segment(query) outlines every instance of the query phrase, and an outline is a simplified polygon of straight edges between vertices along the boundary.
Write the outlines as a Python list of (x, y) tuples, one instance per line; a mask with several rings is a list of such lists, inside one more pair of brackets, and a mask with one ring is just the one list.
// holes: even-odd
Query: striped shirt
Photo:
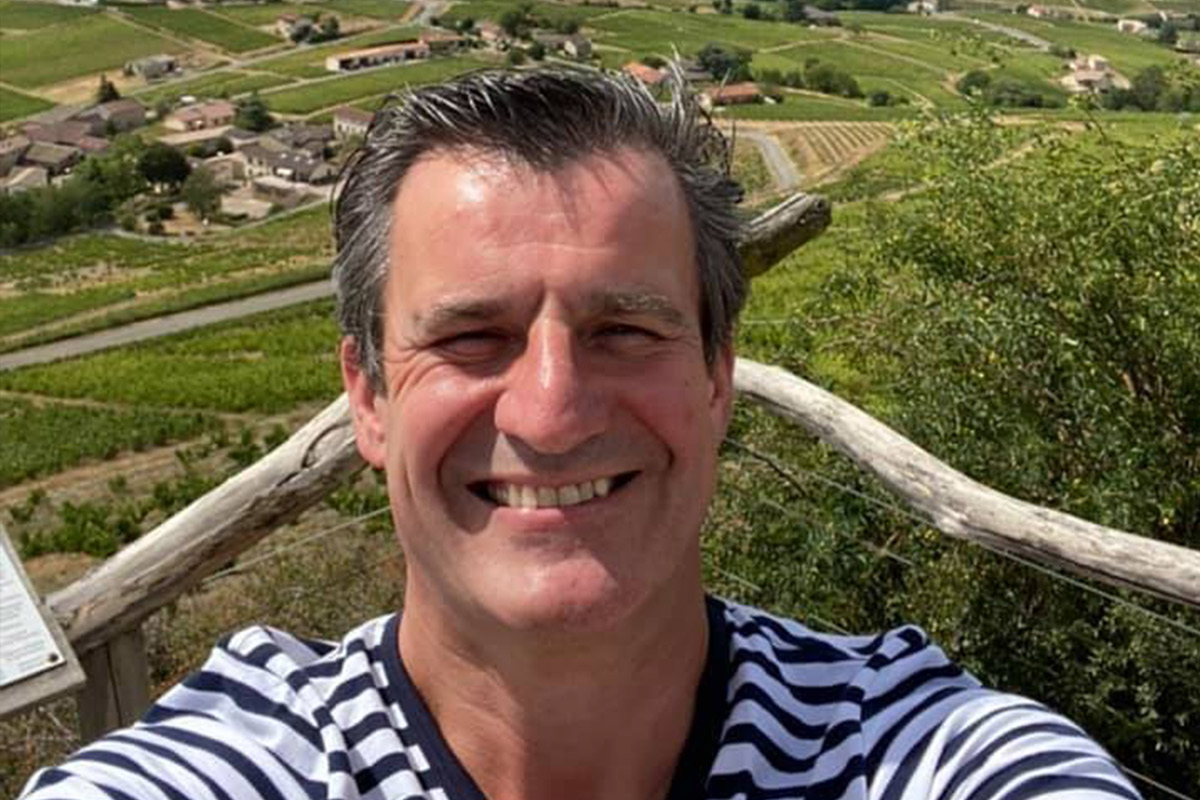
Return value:
[[(1139, 797), (1107, 754), (1070, 722), (1029, 700), (988, 690), (954, 664), (916, 627), (904, 627), (873, 637), (829, 636), (754, 609), (711, 598), (708, 602), (710, 642), (692, 726), (676, 771), (668, 800), (862, 799), (1011, 800), (1044, 796), (1064, 800)], [(174, 800), (283, 800), (292, 798), (486, 800), (452, 752), (406, 672), (397, 645), (397, 615), (364, 623), (337, 644), (303, 640), (270, 628), (252, 627), (223, 640), (202, 668), (163, 696), (137, 725), (109, 735), (79, 751), (63, 765), (39, 771), (26, 787), (26, 800), (153, 799)]]

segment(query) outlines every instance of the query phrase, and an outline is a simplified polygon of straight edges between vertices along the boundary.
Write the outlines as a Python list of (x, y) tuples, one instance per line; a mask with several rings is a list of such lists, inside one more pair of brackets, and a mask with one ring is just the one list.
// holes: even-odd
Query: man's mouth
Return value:
[(636, 471), (571, 484), (556, 486), (542, 486), (491, 481), (474, 484), (470, 487), (473, 493), (502, 507), (534, 509), (573, 506), (606, 497), (612, 492), (620, 490), (636, 476)]

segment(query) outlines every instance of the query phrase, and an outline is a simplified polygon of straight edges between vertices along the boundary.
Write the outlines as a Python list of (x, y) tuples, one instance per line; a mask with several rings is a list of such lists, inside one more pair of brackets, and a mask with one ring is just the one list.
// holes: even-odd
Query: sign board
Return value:
[(37, 595), (4, 529), (0, 523), (0, 718), (80, 688), (85, 682), (85, 675), (61, 628)]

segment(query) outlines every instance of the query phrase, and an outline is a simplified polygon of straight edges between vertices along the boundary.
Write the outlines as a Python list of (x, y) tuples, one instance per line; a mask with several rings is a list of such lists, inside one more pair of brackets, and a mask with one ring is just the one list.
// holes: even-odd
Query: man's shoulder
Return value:
[(727, 717), (709, 785), (712, 796), (755, 796), (764, 786), (805, 786), (805, 796), (860, 797), (969, 797), (986, 786), (994, 790), (1018, 786), (1076, 797), (1137, 797), (1108, 755), (1075, 725), (1033, 700), (987, 688), (947, 657), (919, 627), (908, 625), (871, 636), (832, 635), (811, 630), (803, 624), (758, 609), (722, 601), (729, 640), (729, 677), (726, 702)]

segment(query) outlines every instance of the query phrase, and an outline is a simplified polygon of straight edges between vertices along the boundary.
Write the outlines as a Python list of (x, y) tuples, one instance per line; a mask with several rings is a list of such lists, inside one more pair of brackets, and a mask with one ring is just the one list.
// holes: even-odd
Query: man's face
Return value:
[(706, 365), (701, 336), (698, 281), (690, 221), (681, 191), (661, 156), (624, 149), (613, 155), (588, 157), (545, 175), (478, 152), (437, 152), (417, 163), (403, 181), (394, 205), (390, 273), (385, 295), (384, 391), (376, 396), (342, 350), (361, 452), (371, 465), (385, 470), (396, 527), (407, 556), (406, 608), (437, 610), (458, 619), (525, 629), (547, 626), (594, 629), (616, 624), (635, 611), (699, 592), (699, 529), (713, 492), (718, 448), (730, 414), (732, 356), (726, 351)]

